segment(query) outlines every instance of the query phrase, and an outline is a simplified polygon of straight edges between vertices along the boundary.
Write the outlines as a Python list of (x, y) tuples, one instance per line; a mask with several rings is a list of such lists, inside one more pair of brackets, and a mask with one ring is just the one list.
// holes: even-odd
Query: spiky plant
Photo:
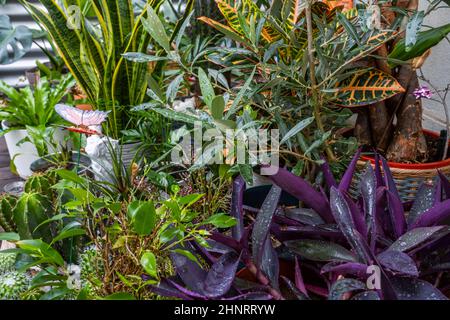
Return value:
[(30, 277), (26, 274), (15, 271), (11, 271), (0, 275), (0, 300), (16, 300), (20, 299), (22, 294), (26, 292), (29, 288), (30, 282)]
[(13, 218), (13, 211), (17, 203), (17, 198), (14, 196), (6, 194), (5, 194), (1, 196), (0, 197), (0, 226), (4, 231), (9, 232), (14, 232), (16, 228)]
[(13, 271), (15, 268), (15, 263), (17, 254), (15, 253), (1, 253), (0, 251), (0, 274), (7, 273), (5, 272)]

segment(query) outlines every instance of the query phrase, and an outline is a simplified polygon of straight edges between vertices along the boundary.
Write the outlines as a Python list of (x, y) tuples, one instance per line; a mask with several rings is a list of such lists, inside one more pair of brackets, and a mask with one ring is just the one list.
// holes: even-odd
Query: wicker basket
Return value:
[[(438, 171), (447, 176), (450, 176), (450, 159), (438, 162), (419, 164), (407, 164), (391, 162), (388, 163), (398, 189), (400, 195), (403, 201), (407, 202), (415, 199), (418, 189), (424, 181), (433, 181), (438, 175)], [(375, 161), (373, 157), (362, 156), (360, 161), (358, 161), (357, 168), (357, 172), (353, 181), (351, 193), (355, 196), (359, 193), (359, 185), (358, 187), (360, 173), (364, 170), (369, 161), (374, 167)], [(436, 137), (440, 136), (436, 133), (428, 130), (424, 130), (424, 133), (429, 136)]]

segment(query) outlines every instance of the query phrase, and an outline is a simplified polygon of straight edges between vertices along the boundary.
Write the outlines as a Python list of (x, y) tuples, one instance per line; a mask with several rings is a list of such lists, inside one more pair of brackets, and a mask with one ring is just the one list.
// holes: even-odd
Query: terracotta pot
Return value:
[[(428, 163), (422, 163), (412, 164), (392, 162), (387, 162), (390, 168), (400, 194), (400, 195), (405, 202), (410, 201), (415, 199), (418, 189), (423, 182), (434, 180), (438, 175), (438, 171), (446, 175), (450, 175), (450, 158), (443, 161), (432, 162)], [(361, 159), (358, 163), (358, 170), (362, 171), (366, 165), (369, 161), (374, 167), (375, 161), (374, 157), (368, 156), (361, 156)], [(424, 129), (424, 134), (430, 137), (437, 138), (441, 137), (438, 133)], [(354, 191), (358, 190), (356, 185), (357, 183), (355, 180), (354, 187)]]

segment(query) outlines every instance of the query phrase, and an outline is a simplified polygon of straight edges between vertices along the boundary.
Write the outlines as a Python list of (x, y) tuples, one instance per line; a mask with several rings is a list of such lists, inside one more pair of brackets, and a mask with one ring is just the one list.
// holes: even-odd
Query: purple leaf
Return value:
[(337, 188), (332, 188), (330, 194), (331, 208), (335, 219), (339, 226), (339, 227), (349, 243), (356, 252), (359, 257), (360, 262), (369, 263), (370, 259), (370, 254), (367, 250), (363, 240), (360, 233), (356, 229), (349, 206), (347, 202), (341, 192)]
[(345, 275), (349, 274), (355, 276), (359, 278), (366, 278), (367, 276), (367, 265), (359, 263), (350, 262), (348, 263), (337, 264), (335, 263), (329, 263), (322, 267), (321, 271), (322, 275), (324, 273), (328, 273), (333, 272), (341, 275)]
[(446, 198), (449, 199), (450, 199), (450, 183), (446, 176), (442, 173), (443, 172), (438, 171), (441, 183), (442, 183), (442, 187), (446, 195)]
[(349, 206), (353, 221), (356, 229), (363, 237), (363, 238), (367, 238), (367, 225), (366, 227), (364, 216), (359, 208), (348, 195), (344, 195), (346, 201)]
[[(197, 292), (201, 292), (202, 287), (203, 283), (207, 276), (207, 272), (200, 267), (196, 262), (194, 262), (185, 256), (176, 252), (172, 252), (170, 256), (175, 268), (177, 273), (183, 281), (186, 286), (190, 289)], [(182, 248), (185, 250), (192, 251), (187, 248)]]
[(389, 248), (389, 250), (394, 251), (398, 251), (405, 252), (418, 246), (431, 239), (433, 235), (444, 228), (443, 226), (437, 226), (435, 227), (430, 227), (416, 228), (409, 231), (396, 240)]
[(276, 236), (280, 241), (295, 240), (301, 237), (307, 237), (322, 236), (328, 238), (344, 238), (342, 234), (339, 230), (335, 228), (335, 225), (323, 225), (319, 226), (287, 226), (282, 228), (279, 235)]
[(442, 294), (443, 293), (431, 284), (425, 281), (414, 278), (410, 278), (394, 277), (391, 281), (396, 293), (399, 300), (449, 300)]
[(443, 195), (443, 187), (442, 180), (439, 178), (438, 180), (437, 178), (434, 187), (434, 201), (433, 205), (437, 205), (436, 204), (441, 202), (444, 200)]
[(380, 155), (377, 153), (375, 153), (375, 164), (374, 166), (375, 170), (375, 174), (377, 186), (377, 188), (380, 187), (385, 186), (383, 181), (380, 164)]
[(350, 292), (361, 290), (365, 290), (366, 288), (366, 284), (360, 281), (354, 279), (350, 279), (348, 278), (346, 279), (342, 279), (337, 281), (331, 286), (329, 294), (329, 300), (340, 300), (342, 299), (344, 294)]
[(325, 223), (318, 213), (312, 209), (304, 208), (286, 208), (285, 210), (285, 214), (288, 218), (299, 222), (303, 224), (314, 226), (321, 225)]
[(299, 200), (302, 201), (309, 207), (316, 211), (326, 222), (330, 223), (334, 222), (329, 206), (328, 199), (319, 192), (314, 189), (310, 184), (303, 179), (291, 173), (285, 169), (280, 168), (277, 174), (270, 177), (272, 181), (285, 191), (295, 197)]
[(203, 295), (185, 288), (177, 283), (171, 280), (167, 280), (169, 284), (173, 286), (175, 288), (180, 291), (184, 294), (189, 296), (193, 298), (201, 299), (205, 299), (206, 297)]
[(450, 200), (446, 200), (446, 201), (439, 203), (429, 210), (417, 218), (415, 222), (411, 225), (409, 229), (412, 229), (420, 227), (426, 227), (435, 225), (440, 223), (444, 220), (450, 216)]
[(261, 269), (261, 265), (262, 261), (264, 248), (266, 240), (268, 236), (273, 217), (278, 205), (282, 190), (277, 186), (274, 185), (271, 189), (264, 202), (257, 216), (253, 227), (252, 238), (252, 244), (253, 258), (254, 262), (258, 269)]
[(236, 275), (237, 268), (240, 260), (240, 256), (238, 256), (234, 253), (230, 252), (220, 257), (212, 266), (208, 273), (205, 281), (204, 281), (202, 293), (209, 298), (217, 298), (222, 296), (226, 294), (230, 289), (234, 279)]
[(225, 298), (221, 300), (230, 301), (242, 300), (246, 301), (253, 300), (259, 301), (272, 300), (273, 297), (270, 295), (264, 292), (248, 292), (250, 293), (241, 294), (241, 295), (229, 298)]
[(380, 300), (380, 298), (377, 292), (375, 291), (365, 291), (355, 295), (351, 300), (367, 300), (369, 301)]
[(413, 259), (403, 252), (397, 251), (388, 250), (383, 252), (377, 256), (379, 263), (389, 270), (405, 275), (417, 277), (420, 276), (416, 265)]
[(185, 300), (191, 300), (192, 298), (177, 289), (173, 287), (169, 281), (165, 279), (161, 279), (160, 283), (157, 285), (149, 285), (148, 287), (150, 291), (161, 296), (172, 298), (177, 298)]
[(384, 175), (384, 179), (385, 185), (387, 188), (396, 198), (401, 199), (398, 192), (392, 173), (389, 167), (388, 163), (384, 157), (380, 156), (382, 163)]
[(278, 256), (273, 246), (269, 235), (268, 235), (264, 246), (262, 259), (261, 264), (261, 271), (266, 275), (270, 282), (273, 288), (278, 289), (279, 287), (279, 261)]
[(326, 183), (329, 188), (333, 187), (337, 187), (338, 185), (333, 175), (329, 165), (327, 161), (323, 158), (323, 163), (321, 166), (321, 167), (324, 177)]
[(368, 231), (370, 234), (370, 246), (373, 252), (375, 249), (377, 231), (376, 208), (376, 192), (377, 190), (375, 173), (370, 163), (362, 174), (360, 180), (360, 189), (363, 201), (366, 224), (368, 227)]
[(243, 208), (243, 201), (244, 193), (246, 186), (244, 179), (240, 175), (234, 180), (233, 185), (232, 194), (230, 215), (236, 219), (237, 223), (232, 229), (232, 235), (234, 239), (238, 241), (241, 240), (244, 227), (243, 217), (244, 213)]
[(210, 239), (214, 240), (214, 241), (232, 249), (237, 252), (241, 252), (241, 245), (239, 242), (232, 238), (221, 233), (217, 232), (212, 232), (210, 236)]
[(305, 285), (297, 257), (295, 259), (295, 285), (297, 289), (307, 297), (309, 297)]
[(389, 190), (386, 190), (386, 193), (388, 205), (388, 210), (390, 214), (390, 217), (394, 233), (396, 238), (400, 237), (405, 232), (406, 228), (406, 220), (402, 202), (398, 196), (398, 193), (394, 193)]
[(418, 217), (427, 211), (434, 206), (435, 202), (435, 196), (436, 192), (434, 187), (428, 183), (423, 183), (420, 187), (417, 193), (416, 198), (409, 213), (407, 221), (409, 226), (414, 223)]
[(341, 180), (339, 186), (339, 190), (342, 192), (347, 192), (350, 188), (353, 179), (357, 164), (361, 155), (361, 148), (359, 148), (348, 167)]
[[(282, 279), (285, 283), (287, 287), (287, 288), (293, 295), (297, 300), (309, 300), (309, 299), (303, 292), (299, 291), (297, 287), (293, 284), (291, 280), (290, 280), (284, 276), (281, 276)], [(288, 299), (291, 297), (285, 297)]]
[(283, 243), (293, 252), (300, 256), (312, 261), (322, 261), (326, 262), (333, 261), (343, 261), (356, 262), (356, 258), (350, 251), (343, 247), (337, 244), (332, 242), (328, 242), (320, 240), (311, 240), (306, 239), (302, 240), (297, 240), (287, 241)]

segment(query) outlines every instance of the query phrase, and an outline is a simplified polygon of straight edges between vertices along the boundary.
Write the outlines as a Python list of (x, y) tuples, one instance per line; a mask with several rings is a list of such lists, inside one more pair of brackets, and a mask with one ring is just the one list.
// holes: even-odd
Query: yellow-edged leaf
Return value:
[(344, 107), (357, 107), (374, 104), (374, 103), (385, 100), (400, 93), (405, 92), (405, 90), (398, 82), (395, 78), (377, 69), (373, 69), (369, 70), (364, 70), (360, 72), (356, 72), (353, 76), (337, 84), (334, 99), (335, 97), (335, 103)]

